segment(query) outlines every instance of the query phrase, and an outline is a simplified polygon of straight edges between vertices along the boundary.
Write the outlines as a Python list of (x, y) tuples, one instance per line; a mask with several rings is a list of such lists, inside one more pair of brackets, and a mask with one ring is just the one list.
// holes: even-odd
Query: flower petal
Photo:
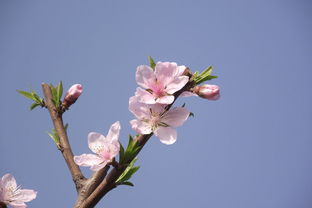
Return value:
[(90, 167), (90, 170), (95, 171), (97, 171), (103, 168), (107, 165), (107, 161), (104, 161), (104, 162), (97, 165), (94, 165)]
[(82, 166), (89, 167), (98, 165), (104, 162), (104, 160), (98, 156), (93, 154), (83, 154), (79, 156), (74, 156), (74, 160), (77, 165)]
[(109, 130), (108, 134), (106, 138), (106, 140), (113, 141), (118, 141), (120, 131), (121, 127), (120, 126), (120, 122), (118, 121), (113, 124), (111, 126)]
[(166, 92), (170, 94), (172, 94), (183, 88), (189, 80), (190, 79), (186, 76), (179, 76), (172, 80), (172, 82), (171, 82), (167, 85)]
[(152, 128), (151, 125), (146, 122), (143, 122), (139, 120), (133, 119), (135, 120), (131, 120), (130, 122), (132, 129), (133, 129), (137, 132), (141, 134), (150, 134), (152, 132)]
[(156, 102), (160, 104), (171, 104), (174, 100), (174, 96), (170, 95), (166, 96), (163, 96), (159, 98), (157, 98)]
[(141, 103), (139, 102), (137, 97), (135, 96), (131, 97), (130, 96), (129, 103), (129, 111), (134, 114), (137, 118), (141, 120), (141, 119), (145, 119), (150, 117), (150, 111), (147, 104)]
[(175, 143), (177, 138), (177, 133), (175, 129), (170, 127), (159, 127), (154, 131), (155, 135), (159, 138), (162, 143), (169, 145)]
[(198, 95), (192, 92), (188, 91), (184, 91), (180, 96), (181, 97), (185, 97), (198, 96)]
[(152, 94), (147, 91), (142, 89), (143, 88), (138, 87), (136, 90), (135, 95), (137, 97), (138, 101), (146, 104), (155, 104), (156, 102), (155, 103), (155, 98)]
[(161, 121), (166, 124), (167, 124), (172, 127), (176, 127), (180, 126), (186, 121), (189, 116), (190, 113), (186, 108), (182, 107), (177, 107), (172, 109), (171, 109), (165, 113), (162, 117)]
[(28, 202), (36, 198), (37, 192), (33, 190), (27, 189), (20, 189), (16, 195), (15, 194), (13, 198), (12, 199), (13, 201), (22, 202)]
[(153, 69), (148, 66), (144, 65), (137, 66), (136, 77), (137, 84), (146, 89), (148, 89), (151, 87), (148, 87), (154, 83), (155, 83), (156, 79)]
[(13, 175), (9, 174), (5, 174), (2, 178), (2, 185), (4, 189), (8, 189), (15, 190), (17, 187), (16, 181)]
[(14, 201), (12, 202), (10, 202), (9, 205), (13, 207), (11, 208), (26, 208), (27, 206), (24, 202)]
[(102, 134), (94, 132), (90, 132), (88, 135), (88, 144), (89, 148), (93, 151), (92, 152), (99, 154), (98, 153), (102, 151), (104, 145), (104, 141), (105, 137)]
[(174, 62), (157, 62), (156, 66), (155, 67), (155, 74), (158, 83), (162, 84), (162, 86), (166, 86), (169, 83), (174, 79), (178, 72), (177, 64)]
[(186, 70), (186, 66), (182, 65), (177, 67), (178, 69), (176, 76), (181, 76), (184, 72)]

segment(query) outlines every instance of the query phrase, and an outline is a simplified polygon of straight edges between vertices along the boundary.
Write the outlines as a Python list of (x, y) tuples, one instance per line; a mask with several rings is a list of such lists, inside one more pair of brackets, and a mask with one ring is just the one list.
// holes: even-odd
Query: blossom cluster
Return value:
[(189, 81), (189, 77), (183, 74), (186, 68), (185, 66), (179, 66), (173, 62), (159, 62), (155, 65), (155, 69), (145, 65), (139, 66), (136, 72), (136, 81), (139, 86), (136, 91), (134, 96), (129, 99), (129, 111), (137, 118), (130, 121), (132, 128), (137, 132), (141, 134), (149, 134), (153, 132), (160, 140), (163, 144), (173, 144), (177, 138), (177, 133), (175, 128), (182, 125), (187, 119), (190, 113), (185, 107), (177, 107), (167, 110), (166, 107), (174, 102), (174, 93), (182, 89)]
[[(177, 132), (175, 128), (181, 126), (186, 121), (191, 112), (184, 107), (167, 108), (174, 103), (175, 98), (174, 94), (182, 89), (191, 79), (184, 74), (187, 68), (183, 65), (179, 66), (174, 62), (158, 62), (153, 66), (141, 65), (137, 67), (136, 74), (136, 81), (139, 86), (136, 90), (134, 96), (130, 97), (129, 102), (129, 111), (136, 117), (130, 123), (132, 128), (139, 134), (147, 135), (152, 133), (159, 138), (162, 143), (169, 145), (175, 143), (177, 139)], [(89, 167), (93, 171), (97, 171), (113, 161), (114, 157), (120, 152), (120, 145), (118, 141), (120, 129), (120, 124), (118, 120), (111, 126), (107, 136), (94, 132), (89, 133), (88, 138), (88, 143), (89, 147), (94, 154), (83, 154), (79, 156), (75, 156), (74, 160), (77, 165)], [(196, 86), (190, 91), (185, 91), (182, 96), (199, 96), (206, 99), (215, 100), (219, 98), (219, 87), (215, 85), (203, 85), (201, 86)], [(76, 96), (67, 96), (71, 98)]]

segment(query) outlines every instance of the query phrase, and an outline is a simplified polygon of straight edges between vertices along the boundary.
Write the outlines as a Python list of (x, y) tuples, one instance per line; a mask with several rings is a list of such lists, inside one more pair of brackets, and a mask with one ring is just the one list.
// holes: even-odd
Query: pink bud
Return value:
[(219, 86), (215, 85), (211, 85), (205, 84), (206, 85), (196, 86), (194, 89), (194, 93), (198, 94), (201, 97), (210, 100), (218, 100), (220, 96), (220, 90)]
[(81, 84), (75, 84), (74, 86), (73, 84), (67, 92), (64, 98), (63, 105), (66, 109), (67, 108), (74, 103), (75, 103), (78, 98), (82, 93), (83, 89)]

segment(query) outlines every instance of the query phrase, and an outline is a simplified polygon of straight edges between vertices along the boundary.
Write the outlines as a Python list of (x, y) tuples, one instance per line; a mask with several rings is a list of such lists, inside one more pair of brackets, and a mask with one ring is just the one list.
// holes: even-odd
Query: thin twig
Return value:
[(57, 112), (57, 110), (52, 102), (52, 93), (50, 88), (48, 84), (42, 83), (42, 87), (45, 99), (45, 104), (49, 111), (51, 119), (53, 123), (55, 129), (60, 139), (60, 150), (65, 160), (72, 177), (73, 180), (75, 184), (77, 192), (81, 189), (85, 180), (85, 178), (82, 173), (79, 167), (74, 161), (73, 159), (73, 155), (66, 131), (63, 124), (62, 115), (61, 113)]

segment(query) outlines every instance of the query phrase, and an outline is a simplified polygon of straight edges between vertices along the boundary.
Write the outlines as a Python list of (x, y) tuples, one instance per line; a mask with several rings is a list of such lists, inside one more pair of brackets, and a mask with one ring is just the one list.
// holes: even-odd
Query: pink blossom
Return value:
[(27, 189), (21, 189), (20, 186), (17, 186), (15, 178), (10, 174), (5, 174), (0, 181), (0, 202), (4, 203), (4, 204), (12, 206), (14, 208), (25, 208), (28, 206), (24, 203), (30, 201), (36, 198), (37, 192), (33, 190)]
[(141, 134), (149, 134), (153, 132), (159, 138), (161, 142), (168, 145), (172, 144), (176, 141), (177, 137), (177, 133), (175, 127), (181, 126), (185, 122), (189, 116), (190, 112), (185, 108), (181, 107), (177, 107), (166, 111), (165, 108), (168, 105), (158, 104), (153, 104), (153, 105), (142, 103), (138, 101), (138, 97), (134, 96), (129, 99), (129, 110), (135, 115), (137, 119), (131, 120), (130, 123), (134, 130)]
[(75, 103), (78, 98), (82, 93), (83, 89), (81, 84), (75, 84), (71, 86), (67, 92), (64, 98), (63, 105), (66, 107), (68, 107), (74, 103)]
[(120, 125), (119, 121), (118, 121), (111, 125), (111, 126), (107, 136), (106, 137), (101, 134), (94, 132), (90, 132), (88, 135), (88, 145), (92, 152), (96, 153), (94, 154), (83, 154), (79, 156), (74, 156), (74, 160), (77, 165), (82, 166), (90, 167), (91, 171), (95, 171), (99, 170), (107, 165), (107, 163), (111, 162), (114, 157), (119, 153), (120, 147), (119, 141), (118, 141), (120, 129)]
[(138, 87), (136, 91), (136, 96), (138, 97), (139, 101), (148, 104), (153, 104), (157, 103), (164, 104), (171, 104), (174, 100), (173, 93), (183, 88), (188, 81), (189, 80), (188, 76), (182, 75), (186, 67), (184, 66), (179, 66), (173, 62), (158, 62), (155, 67), (155, 72), (151, 67), (144, 65), (137, 67), (136, 76), (136, 81), (142, 88)]
[(213, 85), (203, 84), (205, 85), (197, 86), (194, 88), (194, 92), (200, 96), (201, 97), (210, 100), (215, 100), (219, 99), (220, 95), (220, 90), (219, 86), (215, 85)]

